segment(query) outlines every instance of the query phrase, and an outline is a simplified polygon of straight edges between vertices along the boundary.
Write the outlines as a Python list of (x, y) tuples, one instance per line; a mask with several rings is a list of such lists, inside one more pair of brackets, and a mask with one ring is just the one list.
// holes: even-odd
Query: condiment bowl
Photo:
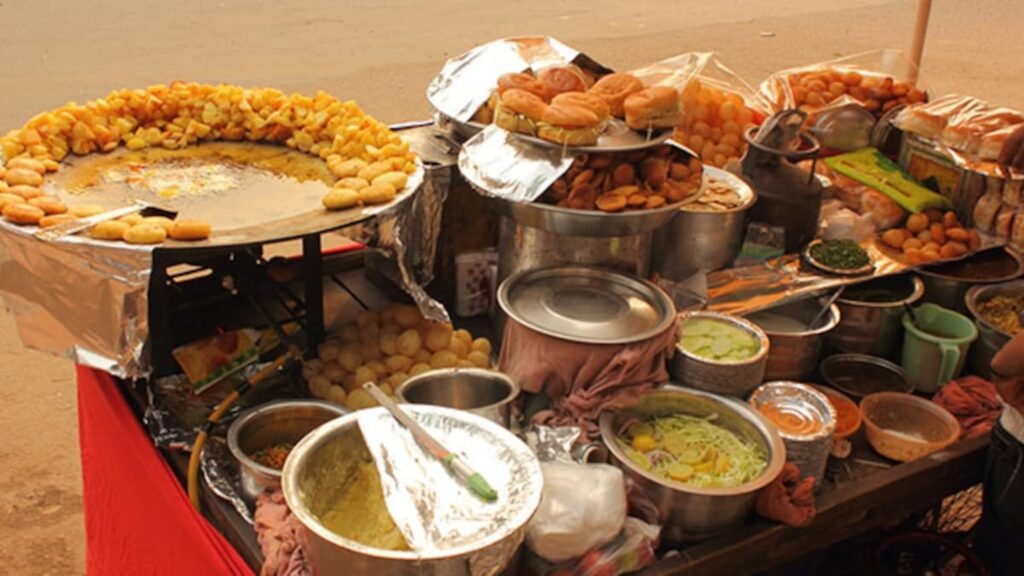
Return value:
[(903, 462), (915, 460), (944, 449), (954, 443), (960, 437), (960, 427), (955, 417), (939, 405), (926, 399), (903, 393), (881, 392), (866, 396), (860, 403), (860, 410), (863, 418), (867, 439), (876, 452), (890, 459)]
[(732, 362), (709, 359), (690, 352), (677, 343), (675, 356), (669, 361), (669, 371), (675, 380), (688, 387), (709, 392), (740, 397), (748, 394), (762, 382), (768, 358), (770, 345), (768, 338), (762, 330), (753, 323), (742, 318), (726, 314), (706, 311), (687, 311), (679, 314), (680, 325), (691, 319), (713, 319), (728, 323), (751, 334), (759, 344), (758, 352), (748, 359)]
[(860, 354), (838, 354), (826, 358), (821, 364), (820, 369), (822, 377), (829, 386), (858, 400), (876, 392), (892, 392), (909, 393), (914, 390), (914, 385), (910, 378), (899, 365), (877, 357)]
[(1024, 279), (1004, 283), (974, 286), (967, 291), (965, 298), (965, 304), (969, 315), (973, 318), (978, 329), (979, 337), (971, 346), (970, 353), (970, 364), (972, 371), (986, 377), (991, 375), (990, 363), (995, 354), (1008, 343), (1013, 335), (996, 327), (984, 318), (979, 312), (979, 306), (997, 296), (1014, 296), (1024, 293)]
[(464, 410), (485, 417), (507, 428), (509, 427), (511, 406), (519, 394), (520, 388), (511, 378), (499, 372), (481, 369), (459, 368), (450, 368), (430, 371), (413, 377), (402, 384), (396, 392), (397, 397), (404, 403), (437, 405)]
[(862, 417), (858, 405), (847, 395), (837, 390), (827, 386), (813, 385), (815, 389), (825, 395), (836, 411), (836, 426), (834, 438), (839, 439), (849, 438), (857, 432), (862, 426)]
[(335, 418), (348, 414), (348, 410), (330, 403), (312, 400), (290, 400), (267, 403), (251, 409), (238, 417), (229, 427), (227, 441), (230, 452), (239, 463), (240, 479), (243, 495), (250, 503), (254, 502), (259, 493), (265, 490), (280, 487), (281, 471), (261, 464), (252, 459), (251, 455), (261, 449), (280, 443), (297, 444), (302, 438), (321, 425)]

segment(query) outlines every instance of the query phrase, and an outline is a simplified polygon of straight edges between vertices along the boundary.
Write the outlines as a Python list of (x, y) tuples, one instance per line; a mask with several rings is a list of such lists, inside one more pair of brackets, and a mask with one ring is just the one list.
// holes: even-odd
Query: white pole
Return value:
[(919, 0), (911, 52), (911, 61), (914, 67), (910, 71), (910, 75), (909, 80), (911, 84), (916, 84), (923, 54), (925, 39), (929, 20), (932, 0)]

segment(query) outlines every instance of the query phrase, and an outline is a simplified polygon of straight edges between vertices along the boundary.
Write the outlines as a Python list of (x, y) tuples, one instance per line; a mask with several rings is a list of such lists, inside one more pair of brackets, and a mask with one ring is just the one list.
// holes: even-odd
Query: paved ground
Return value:
[[(368, 111), (387, 121), (422, 119), (430, 114), (422, 90), (445, 59), (474, 45), (503, 35), (550, 34), (616, 68), (628, 68), (688, 51), (718, 51), (726, 63), (754, 85), (772, 71), (882, 47), (909, 48), (916, 1), (852, 0), (836, 4), (810, 0), (741, 1), (608, 1), (520, 0), (507, 4), (460, 1), (415, 2), (407, 0), (274, 2), (263, 0), (200, 1), (100, 0), (14, 2), (1, 0), (0, 128), (14, 127), (34, 113), (73, 100), (85, 100), (119, 87), (131, 87), (180, 79), (270, 86), (299, 91), (325, 90), (360, 102)], [(83, 571), (84, 550), (73, 375), (71, 363), (22, 349), (10, 316), (0, 312), (0, 488), (0, 574), (70, 575)], [(934, 93), (963, 92), (1024, 109), (1024, 62), (1020, 58), (1019, 30), (1024, 24), (1024, 2), (936, 2), (922, 75)]]

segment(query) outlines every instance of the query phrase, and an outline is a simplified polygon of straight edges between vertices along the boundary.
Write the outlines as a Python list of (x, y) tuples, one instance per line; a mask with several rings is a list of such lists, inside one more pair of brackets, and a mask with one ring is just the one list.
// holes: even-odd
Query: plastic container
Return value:
[(960, 426), (956, 419), (946, 410), (929, 400), (903, 393), (883, 392), (866, 396), (859, 404), (867, 439), (876, 452), (892, 460), (906, 462), (919, 459), (950, 446), (960, 437)]

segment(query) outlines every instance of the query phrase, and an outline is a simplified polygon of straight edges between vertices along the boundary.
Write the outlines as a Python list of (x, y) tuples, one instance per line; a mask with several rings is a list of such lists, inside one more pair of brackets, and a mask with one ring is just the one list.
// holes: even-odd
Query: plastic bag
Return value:
[(745, 130), (763, 122), (769, 107), (751, 86), (721, 62), (715, 53), (682, 53), (632, 73), (647, 84), (668, 85), (680, 91), (684, 119), (674, 132), (673, 139), (698, 154), (703, 162), (723, 168), (730, 159), (739, 159), (747, 148), (743, 135)]
[(927, 101), (927, 96), (919, 81), (916, 86), (905, 80), (913, 76), (913, 64), (900, 50), (882, 49), (858, 54), (838, 59), (781, 71), (772, 75), (759, 86), (759, 94), (777, 110), (801, 107), (814, 117), (823, 112), (851, 104), (860, 105), (880, 117), (883, 113), (900, 104), (912, 104)]
[[(952, 156), (963, 155), (965, 160), (993, 161), (998, 159), (1005, 140), (1014, 129), (1024, 123), (1024, 114), (1007, 108), (993, 106), (982, 100), (967, 96), (947, 95), (930, 102), (908, 107), (898, 113), (892, 124), (904, 131), (911, 132), (929, 140), (941, 150)], [(941, 148), (950, 147), (955, 153)], [(964, 167), (972, 167), (969, 163)]]
[(540, 558), (556, 563), (579, 557), (594, 548), (608, 543), (618, 535), (626, 518), (626, 494), (623, 475), (620, 469), (610, 465), (598, 464), (585, 465), (551, 462), (541, 464), (544, 480), (543, 497), (538, 511), (527, 526), (526, 543)]
[(635, 572), (653, 563), (656, 558), (655, 554), (659, 545), (660, 527), (648, 524), (636, 518), (630, 517), (625, 520), (623, 529), (613, 541), (599, 548), (593, 549), (580, 558), (560, 565), (553, 566), (538, 559), (529, 558), (530, 568), (536, 573), (551, 576), (613, 576)]

